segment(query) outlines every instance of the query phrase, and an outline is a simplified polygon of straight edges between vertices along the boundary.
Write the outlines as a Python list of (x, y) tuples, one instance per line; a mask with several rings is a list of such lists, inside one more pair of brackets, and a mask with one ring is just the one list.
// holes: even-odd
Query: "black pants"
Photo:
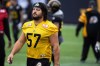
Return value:
[(44, 58), (42, 59), (37, 59), (31, 58), (27, 58), (27, 66), (38, 66), (40, 63), (41, 65), (40, 66), (50, 66), (50, 64), (49, 59)]
[(97, 37), (85, 37), (84, 40), (82, 53), (81, 61), (85, 61), (87, 58), (87, 56), (89, 51), (90, 45), (92, 47), (96, 60), (99, 60), (100, 58), (100, 53), (95, 51), (95, 46), (97, 39)]
[(13, 25), (13, 32), (15, 43), (18, 39), (19, 30), (17, 25), (18, 25), (17, 19), (16, 21), (12, 21), (14, 22)]
[(0, 66), (4, 66), (5, 58), (5, 45), (4, 41), (3, 34), (0, 34)]

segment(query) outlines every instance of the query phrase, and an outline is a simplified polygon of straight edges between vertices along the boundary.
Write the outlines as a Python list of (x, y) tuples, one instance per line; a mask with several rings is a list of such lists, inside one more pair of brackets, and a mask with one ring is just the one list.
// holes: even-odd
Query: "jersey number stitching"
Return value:
[[(34, 34), (34, 37), (38, 37), (35, 43), (34, 47), (35, 49), (40, 39), (41, 35), (39, 34)], [(28, 47), (31, 47), (32, 45), (32, 38), (31, 40), (28, 36), (30, 35), (31, 37), (32, 33), (27, 33), (27, 38), (30, 43), (26, 45), (28, 45)]]

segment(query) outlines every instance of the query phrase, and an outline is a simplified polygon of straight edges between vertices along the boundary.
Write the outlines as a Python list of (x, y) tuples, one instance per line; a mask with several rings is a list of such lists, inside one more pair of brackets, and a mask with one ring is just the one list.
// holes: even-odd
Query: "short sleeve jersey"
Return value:
[(51, 35), (57, 32), (58, 32), (58, 28), (51, 22), (47, 20), (48, 21), (44, 21), (39, 24), (36, 26), (35, 27), (34, 21), (30, 21), (23, 24), (22, 29), (22, 30), (24, 33), (26, 38), (27, 48), (27, 57), (32, 58), (40, 59), (41, 58), (47, 58), (51, 59), (52, 52), (51, 47), (50, 41), (49, 38)]

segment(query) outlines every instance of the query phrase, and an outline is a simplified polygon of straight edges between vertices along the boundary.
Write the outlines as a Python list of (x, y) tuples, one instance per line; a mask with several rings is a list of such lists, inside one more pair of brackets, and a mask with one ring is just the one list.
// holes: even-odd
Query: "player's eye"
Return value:
[(42, 10), (40, 8), (36, 8), (37, 12), (38, 11)]
[(38, 8), (33, 8), (33, 10), (40, 11), (42, 9)]

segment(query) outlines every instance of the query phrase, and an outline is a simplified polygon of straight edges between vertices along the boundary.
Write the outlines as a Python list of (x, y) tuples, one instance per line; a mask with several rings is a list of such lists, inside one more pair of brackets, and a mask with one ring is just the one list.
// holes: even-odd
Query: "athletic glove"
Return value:
[(20, 22), (17, 26), (19, 30), (20, 30), (22, 26), (22, 22)]
[(100, 49), (100, 42), (97, 41), (95, 46), (95, 50), (97, 53)]

